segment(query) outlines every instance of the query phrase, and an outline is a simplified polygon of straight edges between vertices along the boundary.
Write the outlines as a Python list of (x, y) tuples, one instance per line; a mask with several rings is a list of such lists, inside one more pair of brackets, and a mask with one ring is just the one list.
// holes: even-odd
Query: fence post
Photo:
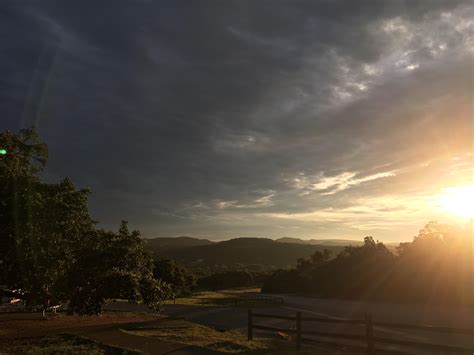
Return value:
[(365, 315), (366, 333), (367, 349), (366, 354), (369, 355), (374, 355), (374, 349), (373, 332), (372, 317), (369, 313)]
[(297, 350), (300, 350), (301, 348), (302, 338), (301, 319), (301, 312), (297, 312), (296, 315), (296, 342)]
[(252, 310), (250, 309), (248, 309), (248, 341), (254, 340), (253, 339), (253, 325), (252, 314)]

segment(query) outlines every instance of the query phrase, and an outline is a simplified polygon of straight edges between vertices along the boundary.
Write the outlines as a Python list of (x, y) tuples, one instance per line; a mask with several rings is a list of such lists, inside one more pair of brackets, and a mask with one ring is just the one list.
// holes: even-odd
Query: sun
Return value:
[(452, 187), (444, 189), (441, 193), (436, 196), (437, 205), (444, 211), (455, 216), (468, 219), (474, 219), (474, 184), (470, 185), (456, 187)]

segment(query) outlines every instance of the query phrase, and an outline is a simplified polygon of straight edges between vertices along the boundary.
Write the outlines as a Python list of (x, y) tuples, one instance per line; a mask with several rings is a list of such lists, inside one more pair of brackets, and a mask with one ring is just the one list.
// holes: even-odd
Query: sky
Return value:
[(281, 237), (362, 239), (366, 234), (385, 242), (409, 240), (430, 220), (466, 223), (466, 204), (461, 215), (444, 203), (454, 196), (465, 196), (465, 186), (473, 185), (473, 97), (474, 5), (468, 1), (298, 1), (262, 0), (222, 1), (84, 0), (80, 1), (44, 0), (4, 0), (0, 6), (0, 131), (36, 126), (49, 147), (49, 165), (43, 176), (52, 183), (68, 175), (79, 187), (92, 189), (88, 208), (101, 227), (115, 229), (123, 218), (147, 237), (187, 235), (219, 240), (237, 237)]

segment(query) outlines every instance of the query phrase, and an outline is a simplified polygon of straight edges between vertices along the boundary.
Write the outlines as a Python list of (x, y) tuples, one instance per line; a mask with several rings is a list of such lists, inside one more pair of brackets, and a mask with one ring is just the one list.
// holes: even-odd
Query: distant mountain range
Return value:
[(206, 239), (200, 239), (191, 237), (183, 236), (178, 237), (163, 237), (150, 239), (146, 239), (146, 241), (152, 250), (156, 250), (165, 251), (173, 249), (177, 249), (184, 248), (207, 245), (215, 243)]
[(283, 238), (277, 241), (265, 238), (237, 238), (225, 241), (215, 242), (205, 239), (200, 239), (188, 237), (179, 237), (177, 238), (155, 238), (146, 240), (150, 248), (157, 257), (169, 258), (188, 265), (205, 266), (224, 265), (228, 267), (259, 265), (264, 269), (287, 268), (295, 266), (298, 258), (306, 258), (318, 250), (328, 249), (335, 255), (340, 252), (345, 244), (341, 242), (337, 245), (326, 244), (306, 243), (298, 239), (289, 238), (289, 243)]
[[(174, 237), (146, 239), (147, 244), (156, 257), (173, 259), (189, 266), (202, 267), (213, 267), (217, 265), (223, 268), (247, 267), (251, 266), (255, 269), (263, 269), (288, 268), (295, 266), (298, 258), (307, 258), (316, 251), (327, 249), (331, 251), (333, 256), (337, 255), (347, 245), (357, 246), (362, 245), (363, 241), (340, 239), (305, 240), (298, 238), (285, 237), (274, 240), (266, 238), (238, 238), (217, 242), (205, 239), (183, 236)], [(386, 247), (393, 250), (399, 243), (388, 243)]]

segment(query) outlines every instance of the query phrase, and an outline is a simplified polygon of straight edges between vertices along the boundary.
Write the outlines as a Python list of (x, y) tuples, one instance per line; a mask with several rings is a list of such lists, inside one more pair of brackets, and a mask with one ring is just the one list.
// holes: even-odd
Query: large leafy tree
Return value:
[(64, 288), (64, 279), (68, 277), (71, 267), (77, 259), (81, 257), (78, 247), (84, 243), (93, 231), (93, 222), (88, 213), (86, 204), (88, 191), (84, 190), (77, 190), (69, 179), (65, 179), (57, 184), (38, 184), (35, 190), (31, 192), (30, 214), (21, 234), (17, 235), (17, 242), (21, 276), (21, 287), (27, 290), (32, 297), (31, 301), (44, 301), (44, 294), (46, 290), (53, 298), (63, 299), (66, 292)]
[(100, 230), (92, 233), (82, 245), (80, 249), (81, 256), (72, 266), (69, 280), (70, 300), (71, 298), (70, 310), (80, 313), (100, 313), (102, 306), (107, 299), (114, 298), (126, 299), (132, 301), (141, 301), (158, 311), (162, 300), (171, 296), (171, 290), (168, 284), (153, 277), (153, 259), (144, 246), (144, 242), (138, 231), (129, 232), (127, 222), (123, 220), (118, 233)]
[(2, 248), (0, 256), (2, 270), (0, 283), (21, 288), (27, 292), (29, 301), (35, 303), (46, 303), (51, 297), (60, 298), (64, 291), (61, 286), (71, 264), (77, 257), (76, 246), (81, 244), (82, 239), (93, 230), (94, 225), (86, 208), (88, 190), (77, 190), (71, 180), (67, 178), (56, 184), (48, 184), (41, 182), (39, 174), (47, 165), (47, 145), (42, 142), (34, 129), (24, 129), (18, 135), (8, 132), (0, 134), (0, 146), (8, 152), (0, 158), (1, 201), (0, 210), (0, 235)]
[(0, 284), (21, 288), (27, 293), (30, 303), (41, 303), (45, 308), (51, 300), (69, 301), (70, 309), (82, 313), (98, 313), (107, 298), (125, 298), (131, 300), (143, 300), (158, 310), (162, 300), (168, 296), (169, 288), (166, 283), (153, 277), (153, 259), (146, 251), (138, 231), (129, 232), (126, 221), (122, 223), (118, 233), (96, 230), (87, 208), (88, 190), (77, 190), (70, 179), (65, 179), (56, 184), (45, 184), (38, 175), (47, 164), (47, 145), (40, 140), (35, 129), (26, 129), (17, 134), (8, 132), (0, 134), (0, 149), (5, 149), (8, 154), (0, 156)]
[(35, 212), (34, 207), (39, 202), (34, 200), (38, 197), (37, 191), (40, 181), (38, 174), (46, 166), (48, 154), (46, 145), (42, 142), (34, 129), (22, 129), (19, 135), (8, 132), (0, 133), (0, 149), (6, 150), (6, 154), (0, 156), (0, 271), (0, 284), (19, 286), (22, 284), (21, 269), (23, 267), (22, 258), (25, 252), (22, 248), (22, 241), (27, 233), (27, 229), (31, 229), (32, 216)]

